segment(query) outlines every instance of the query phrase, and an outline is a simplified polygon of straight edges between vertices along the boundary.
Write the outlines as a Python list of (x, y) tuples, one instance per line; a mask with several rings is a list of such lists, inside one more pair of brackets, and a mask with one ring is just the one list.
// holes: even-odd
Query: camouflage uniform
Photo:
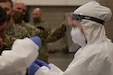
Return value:
[(26, 28), (26, 29), (30, 35), (30, 37), (35, 36), (39, 36), (40, 38), (40, 30), (38, 29), (34, 26), (28, 23), (22, 22), (21, 26), (25, 28)]
[(62, 52), (65, 53), (71, 52), (75, 52), (81, 47), (79, 45), (72, 42), (71, 35), (71, 31), (72, 27), (66, 24), (65, 20), (63, 23), (62, 21), (62, 24), (52, 32), (51, 33), (48, 37), (47, 41), (48, 39), (48, 42), (54, 42), (62, 38), (63, 36), (64, 38), (65, 42), (64, 40), (65, 48), (62, 49)]
[(42, 44), (43, 44), (41, 49), (39, 50), (39, 54), (38, 59), (42, 60), (48, 63), (48, 57), (47, 44), (47, 38), (50, 32), (50, 26), (46, 23), (43, 21), (39, 22), (41, 23), (34, 24), (32, 22), (32, 26), (33, 25), (39, 30), (39, 32), (38, 36), (40, 36), (42, 40)]
[(64, 46), (65, 46), (61, 51), (64, 53), (68, 53), (68, 51), (67, 40), (66, 42), (67, 38), (65, 35), (66, 35), (66, 25), (63, 21), (63, 23), (61, 23), (61, 25), (53, 31), (51, 33), (48, 37), (47, 41), (50, 42), (54, 42), (62, 38), (65, 40), (63, 40), (65, 44)]
[(19, 24), (16, 24), (12, 23), (6, 31), (6, 35), (7, 34), (10, 36), (12, 36), (16, 38), (22, 38), (29, 37), (30, 36), (27, 30)]
[(66, 28), (65, 22), (64, 24), (63, 22), (60, 26), (53, 31), (51, 31), (51, 32), (47, 39), (47, 42), (54, 42), (60, 39), (65, 36)]
[(11, 48), (13, 43), (16, 39), (21, 39), (22, 38), (29, 37), (30, 36), (26, 29), (24, 28), (20, 25), (12, 23), (9, 27), (10, 28), (6, 29), (6, 37), (4, 39), (5, 43), (6, 41), (7, 47), (7, 48)]
[(3, 39), (6, 44), (6, 45), (5, 49), (8, 50), (10, 50), (12, 46), (13, 43), (17, 38), (14, 37), (9, 35), (5, 34), (5, 38)]
[(11, 37), (13, 36), (10, 36), (6, 34), (5, 33), (4, 38), (2, 38), (5, 43), (6, 44), (2, 47), (0, 47), (0, 56), (2, 52), (2, 51), (7, 50), (11, 50), (11, 45), (12, 47), (13, 41), (16, 39)]

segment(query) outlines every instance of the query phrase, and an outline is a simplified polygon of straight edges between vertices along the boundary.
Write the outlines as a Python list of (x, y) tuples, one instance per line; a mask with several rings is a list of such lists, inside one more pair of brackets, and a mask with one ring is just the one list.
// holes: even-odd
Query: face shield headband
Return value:
[(81, 21), (83, 19), (94, 21), (103, 25), (104, 25), (105, 21), (104, 21), (100, 19), (88, 16), (84, 15), (74, 14), (73, 13), (72, 20), (77, 20)]

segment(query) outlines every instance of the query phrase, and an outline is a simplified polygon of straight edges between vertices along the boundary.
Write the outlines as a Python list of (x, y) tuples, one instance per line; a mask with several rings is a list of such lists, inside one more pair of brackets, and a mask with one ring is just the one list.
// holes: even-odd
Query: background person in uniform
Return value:
[[(74, 58), (65, 71), (61, 71), (58, 67), (53, 64), (49, 64), (50, 68), (49, 68), (45, 66), (41, 66), (44, 65), (42, 61), (37, 60), (37, 62), (33, 64), (37, 65), (29, 68), (35, 68), (35, 70), (37, 66), (37, 71), (33, 73), (36, 75), (113, 75), (113, 44), (110, 39), (108, 39), (105, 33), (105, 29), (104, 26), (105, 22), (106, 22), (111, 19), (112, 14), (111, 9), (110, 9), (107, 7), (101, 5), (97, 2), (94, 0), (91, 1), (83, 5), (76, 9), (73, 13), (73, 18), (72, 16), (73, 22), (73, 27), (71, 33), (72, 39), (74, 43), (78, 43), (81, 47), (74, 56)], [(32, 70), (31, 72), (33, 72)]]
[[(34, 36), (37, 36), (39, 31), (34, 27), (33, 26), (23, 22), (23, 16), (25, 15), (26, 7), (24, 3), (22, 1), (18, 0), (14, 3), (13, 11), (12, 12), (12, 22), (13, 20), (12, 25), (11, 23), (8, 29), (7, 28), (6, 35), (7, 33), (9, 37), (11, 37), (16, 38), (14, 39), (21, 38)], [(10, 11), (11, 9), (12, 11), (12, 7), (11, 6), (13, 6), (11, 2), (8, 2), (11, 4), (10, 9), (11, 7)], [(9, 45), (8, 47), (11, 47), (12, 43), (10, 44)], [(6, 6), (7, 6), (6, 2), (5, 5)], [(8, 39), (10, 40), (11, 38)], [(12, 41), (13, 43), (13, 40)]]
[[(11, 0), (3, 0), (5, 1), (1, 1), (1, 4), (3, 8), (4, 8), (8, 7), (6, 8), (10, 10), (8, 11), (12, 11), (10, 12), (11, 16), (11, 23), (8, 22), (8, 24), (11, 24), (7, 27), (6, 31), (7, 39), (5, 39), (7, 43), (9, 49), (10, 48), (11, 48), (12, 45), (14, 40), (18, 38), (30, 37), (29, 36), (29, 34), (26, 29), (21, 26), (17, 23), (14, 23), (14, 20), (12, 18), (12, 14), (14, 14), (12, 10), (13, 9), (13, 5)], [(4, 5), (5, 6), (2, 5), (3, 3)], [(8, 13), (8, 12), (6, 9), (7, 13)], [(14, 38), (13, 39), (13, 40), (10, 39)], [(12, 21), (13, 21), (13, 22), (12, 23)], [(9, 41), (10, 41), (10, 42), (9, 43)]]
[(16, 0), (14, 3), (13, 9), (13, 13), (12, 17), (14, 21), (14, 23), (18, 24), (23, 27), (26, 28), (26, 29), (29, 34), (29, 36), (36, 36), (36, 35), (40, 36), (39, 33), (40, 30), (39, 30), (32, 25), (31, 25), (28, 23), (27, 23), (23, 20), (26, 13), (26, 7), (25, 3), (20, 0)]
[(42, 19), (42, 12), (40, 8), (35, 8), (34, 10), (33, 8), (32, 15), (33, 22), (30, 24), (34, 26), (38, 29), (39, 31), (40, 29), (39, 34), (42, 40), (43, 44), (42, 49), (41, 47), (40, 53), (38, 59), (40, 59), (46, 62), (48, 62), (48, 57), (47, 44), (47, 38), (50, 33), (50, 25), (44, 21)]
[[(18, 0), (14, 2), (13, 10), (12, 17), (13, 20), (15, 25), (17, 24), (18, 25), (26, 29), (28, 34), (29, 34), (29, 37), (34, 36), (38, 36), (42, 39), (43, 36), (42, 35), (40, 32), (40, 29), (38, 29), (34, 26), (30, 24), (25, 22), (23, 19), (24, 19), (24, 15), (26, 14), (26, 7), (25, 3), (20, 0)], [(42, 59), (43, 61), (44, 59), (46, 63), (48, 59), (48, 55), (46, 55), (47, 53), (48, 52), (42, 53), (44, 52), (40, 53), (40, 50), (39, 53), (39, 58), (41, 54), (43, 58)], [(47, 56), (47, 58), (45, 57), (44, 56)]]
[[(41, 38), (43, 43), (42, 42), (43, 46), (39, 52), (39, 57), (38, 58), (46, 62), (48, 62), (48, 53), (46, 49), (42, 49), (45, 48), (45, 40), (48, 35), (48, 31), (44, 32), (42, 31), (44, 30), (40, 29), (42, 27), (37, 28), (31, 24), (25, 23), (23, 20), (23, 16), (25, 15), (26, 7), (25, 3), (20, 0), (16, 0), (18, 1), (14, 2), (13, 11), (13, 15), (12, 16), (13, 20), (21, 26), (25, 28), (28, 32), (30, 35), (30, 36), (34, 36), (35, 35), (36, 36), (37, 35)], [(48, 29), (46, 27), (48, 26), (45, 27), (44, 25), (44, 28)], [(43, 25), (41, 26), (43, 27)]]
[[(18, 0), (17, 1), (13, 3), (13, 9), (12, 16), (13, 24), (12, 22), (12, 27), (9, 28), (9, 31), (8, 30), (7, 33), (9, 32), (9, 34), (11, 34), (11, 33), (15, 35), (12, 35), (18, 38), (22, 38), (28, 36), (26, 37), (30, 37), (30, 35), (27, 30), (27, 29), (22, 26), (23, 18), (25, 14), (26, 7), (25, 7), (24, 3), (18, 4), (19, 3), (22, 1)], [(15, 30), (14, 31), (14, 29), (15, 29)]]
[(5, 47), (4, 45), (1, 49), (1, 53), (2, 51), (3, 50), (10, 49), (12, 45), (14, 40), (16, 39), (10, 35), (8, 35), (6, 31), (7, 31), (7, 30), (11, 25), (12, 22), (11, 17), (12, 12), (13, 2), (10, 0), (0, 0), (0, 5), (6, 12), (8, 16), (7, 23), (6, 28), (5, 26), (6, 30), (5, 31), (1, 31), (1, 33), (5, 36), (1, 39), (5, 42)]

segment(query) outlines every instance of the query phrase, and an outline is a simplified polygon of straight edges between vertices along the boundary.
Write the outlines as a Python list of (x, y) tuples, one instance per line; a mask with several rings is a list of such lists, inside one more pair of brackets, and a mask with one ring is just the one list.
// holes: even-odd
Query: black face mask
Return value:
[(34, 17), (33, 20), (34, 23), (37, 23), (41, 21), (41, 19), (37, 17)]
[(11, 18), (11, 14), (7, 14), (7, 22), (9, 22)]
[(22, 13), (15, 11), (14, 12), (13, 16), (12, 16), (15, 23), (22, 23), (22, 19), (23, 21), (24, 15)]

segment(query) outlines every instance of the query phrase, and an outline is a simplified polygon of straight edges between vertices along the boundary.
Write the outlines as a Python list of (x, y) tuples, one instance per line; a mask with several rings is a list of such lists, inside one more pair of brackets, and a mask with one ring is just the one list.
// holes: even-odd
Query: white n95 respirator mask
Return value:
[(86, 45), (86, 41), (84, 36), (78, 27), (74, 28), (74, 26), (71, 31), (71, 35), (72, 39), (73, 42), (79, 44), (81, 46), (85, 46)]

